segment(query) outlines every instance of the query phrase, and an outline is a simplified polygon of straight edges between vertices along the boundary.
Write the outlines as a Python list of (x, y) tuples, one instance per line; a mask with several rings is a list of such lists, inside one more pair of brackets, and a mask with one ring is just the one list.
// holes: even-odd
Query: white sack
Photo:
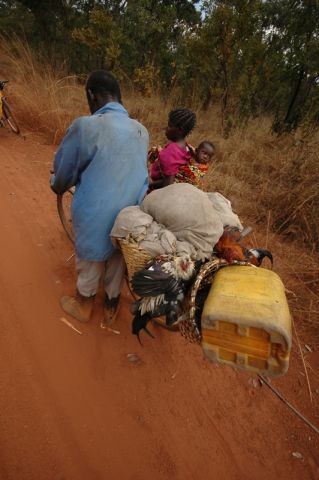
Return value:
[(146, 213), (152, 216), (155, 221), (163, 225), (174, 234), (179, 241), (190, 243), (196, 250), (198, 259), (209, 258), (215, 245), (223, 233), (223, 223), (220, 218), (208, 197), (207, 194), (192, 185), (184, 183), (170, 185), (154, 191), (145, 198), (141, 205), (141, 210)]
[(167, 254), (176, 254), (176, 238), (174, 234), (160, 225), (153, 221), (151, 225), (147, 229), (147, 234), (144, 240), (139, 243), (139, 247), (147, 251), (154, 257), (158, 255)]
[(240, 221), (238, 216), (233, 212), (231, 206), (231, 202), (218, 192), (208, 192), (207, 195), (213, 206), (216, 212), (219, 216), (223, 224), (223, 227), (229, 226), (238, 228), (240, 231), (244, 229)]
[(141, 211), (140, 206), (130, 206), (121, 210), (116, 219), (114, 225), (110, 234), (111, 237), (120, 238), (125, 238), (129, 236), (137, 242), (145, 238), (147, 232), (147, 228), (152, 224), (153, 218), (149, 215)]

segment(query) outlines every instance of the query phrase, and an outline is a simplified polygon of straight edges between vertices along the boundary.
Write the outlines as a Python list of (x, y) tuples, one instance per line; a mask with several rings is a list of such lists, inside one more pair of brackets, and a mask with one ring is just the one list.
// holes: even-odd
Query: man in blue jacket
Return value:
[(54, 163), (54, 175), (51, 180), (51, 187), (55, 193), (62, 194), (74, 185), (75, 191), (72, 204), (72, 219), (75, 238), (76, 266), (78, 275), (76, 296), (62, 296), (61, 303), (63, 310), (78, 320), (84, 322), (90, 319), (94, 298), (98, 288), (100, 278), (104, 275), (105, 297), (104, 320), (106, 324), (111, 324), (114, 320), (119, 302), (121, 287), (125, 270), (125, 264), (119, 252), (115, 251), (109, 235), (117, 214), (126, 206), (139, 204), (145, 195), (148, 185), (147, 159), (148, 141), (148, 133), (144, 126), (130, 118), (121, 101), (121, 94), (118, 82), (111, 74), (105, 71), (95, 71), (89, 77), (86, 84), (86, 93), (91, 115), (78, 118), (70, 126), (55, 156)]

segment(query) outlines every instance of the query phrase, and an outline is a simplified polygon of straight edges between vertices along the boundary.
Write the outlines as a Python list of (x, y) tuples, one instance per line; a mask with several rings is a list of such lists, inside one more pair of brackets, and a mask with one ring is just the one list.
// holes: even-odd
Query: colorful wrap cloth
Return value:
[(152, 147), (148, 154), (148, 161), (150, 165), (150, 175), (152, 180), (159, 180), (164, 175), (175, 175), (175, 183), (188, 183), (197, 187), (201, 186), (203, 177), (204, 177), (208, 170), (208, 165), (203, 164), (199, 164), (194, 161), (195, 149), (191, 145), (187, 144), (187, 151), (184, 151), (180, 146), (175, 143), (172, 143), (162, 148), (160, 146)]
[(199, 187), (201, 186), (203, 177), (205, 176), (208, 170), (208, 165), (204, 164), (196, 164), (190, 163), (187, 165), (181, 165), (178, 172), (175, 176), (175, 183), (188, 183), (195, 186)]

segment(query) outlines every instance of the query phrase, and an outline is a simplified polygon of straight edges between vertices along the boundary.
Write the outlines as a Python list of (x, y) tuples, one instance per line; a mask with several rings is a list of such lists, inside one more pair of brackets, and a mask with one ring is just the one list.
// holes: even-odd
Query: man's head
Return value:
[(188, 109), (184, 108), (180, 108), (170, 112), (168, 119), (168, 126), (166, 129), (166, 135), (169, 140), (173, 141), (177, 141), (183, 139), (192, 131), (196, 124), (196, 116), (193, 112)]
[(119, 84), (115, 78), (112, 74), (104, 70), (99, 70), (91, 73), (87, 79), (86, 88), (86, 93), (89, 106), (90, 110), (92, 114), (109, 102), (117, 102), (121, 103), (121, 93)]
[(195, 155), (195, 159), (198, 163), (203, 164), (208, 164), (211, 160), (213, 156), (215, 153), (215, 148), (214, 144), (209, 141), (204, 140), (206, 141), (201, 142), (197, 148), (196, 147)]

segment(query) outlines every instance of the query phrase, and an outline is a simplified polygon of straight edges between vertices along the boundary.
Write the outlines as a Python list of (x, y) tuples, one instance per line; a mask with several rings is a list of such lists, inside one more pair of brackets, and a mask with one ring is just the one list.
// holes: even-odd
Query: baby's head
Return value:
[(196, 115), (191, 110), (184, 108), (180, 108), (170, 112), (168, 119), (168, 125), (166, 129), (166, 137), (170, 140), (174, 142), (184, 139), (188, 134), (192, 131), (196, 124)]
[(201, 142), (198, 146), (195, 151), (195, 160), (197, 163), (204, 164), (208, 164), (211, 160), (214, 155), (216, 150), (214, 144), (211, 142), (206, 140)]

